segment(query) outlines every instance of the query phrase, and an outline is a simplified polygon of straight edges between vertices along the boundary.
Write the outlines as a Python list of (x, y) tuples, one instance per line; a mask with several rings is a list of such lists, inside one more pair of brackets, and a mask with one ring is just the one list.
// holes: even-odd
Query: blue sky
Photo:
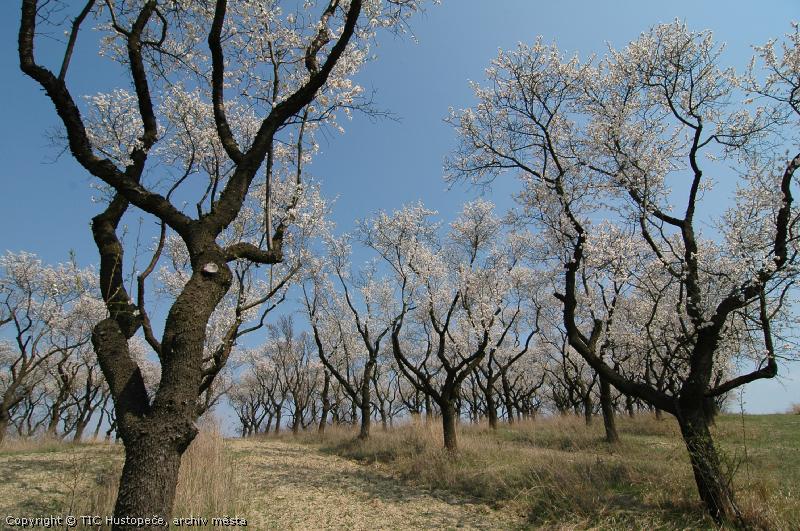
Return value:
[[(789, 22), (800, 18), (797, 0), (762, 2), (732, 1), (609, 1), (537, 2), (533, 0), (443, 0), (442, 5), (433, 6), (410, 23), (417, 40), (380, 35), (374, 51), (379, 57), (359, 74), (359, 83), (377, 91), (377, 106), (390, 109), (402, 120), (372, 122), (360, 116), (345, 124), (346, 134), (323, 138), (320, 154), (307, 170), (322, 182), (327, 197), (338, 197), (333, 218), (344, 231), (352, 227), (353, 221), (380, 209), (393, 209), (417, 199), (440, 211), (444, 219), (451, 219), (463, 202), (477, 193), (461, 186), (449, 191), (442, 179), (442, 159), (455, 145), (454, 131), (442, 121), (450, 107), (462, 108), (474, 103), (468, 80), (481, 81), (484, 69), (500, 48), (510, 49), (520, 42), (532, 43), (538, 34), (568, 52), (585, 56), (606, 51), (606, 43), (619, 48), (654, 24), (682, 18), (693, 29), (712, 29), (717, 40), (728, 43), (723, 62), (739, 68), (746, 66), (754, 44), (761, 44), (790, 30)], [(19, 3), (6, 0), (0, 4), (0, 68), (3, 72), (0, 99), (4, 103), (0, 139), (2, 193), (0, 197), (0, 250), (29, 250), (50, 262), (64, 261), (72, 249), (82, 264), (94, 263), (96, 254), (89, 230), (89, 219), (99, 208), (90, 201), (89, 177), (66, 153), (56, 160), (58, 151), (50, 147), (45, 132), (55, 126), (57, 117), (41, 90), (18, 70), (16, 37)], [(783, 379), (748, 385), (744, 398), (746, 412), (784, 411), (791, 402), (800, 402), (800, 366), (790, 371), (782, 366)], [(70, 75), (76, 89), (106, 85), (107, 80), (92, 78), (98, 73), (77, 60)], [(514, 183), (506, 182), (496, 187), (490, 197), (501, 207), (510, 206), (509, 193)]]

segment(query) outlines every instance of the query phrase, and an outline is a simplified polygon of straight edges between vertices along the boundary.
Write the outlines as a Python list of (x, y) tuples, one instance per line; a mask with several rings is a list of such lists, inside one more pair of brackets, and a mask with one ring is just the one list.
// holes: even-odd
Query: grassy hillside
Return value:
[[(454, 459), (442, 452), (438, 423), (410, 425), (384, 433), (376, 430), (370, 442), (353, 441), (351, 433), (330, 432), (323, 438), (307, 436), (307, 441), (323, 450), (362, 461), (381, 463), (403, 480), (434, 489), (444, 489), (523, 515), (528, 526), (561, 529), (680, 529), (715, 528), (713, 521), (706, 517), (698, 500), (689, 462), (676, 422), (669, 417), (660, 421), (650, 417), (619, 418), (622, 443), (613, 447), (603, 441), (602, 423), (599, 419), (587, 428), (582, 418), (557, 418), (501, 426), (494, 432), (486, 426), (461, 426), (459, 455)], [(800, 415), (770, 415), (752, 416), (721, 415), (714, 432), (725, 466), (737, 492), (738, 499), (752, 527), (763, 529), (800, 530)]]
[[(306, 432), (295, 439), (289, 433), (266, 439), (225, 440), (214, 430), (206, 430), (190, 447), (182, 469), (175, 515), (243, 515), (250, 518), (251, 528), (306, 528), (304, 522), (318, 521), (323, 528), (331, 496), (315, 478), (328, 477), (335, 490), (349, 484), (356, 499), (361, 485), (370, 485), (344, 514), (365, 511), (353, 517), (366, 529), (375, 527), (376, 512), (399, 515), (408, 510), (408, 519), (382, 521), (381, 528), (449, 528), (650, 529), (714, 529), (698, 502), (686, 453), (674, 421), (643, 417), (620, 419), (621, 445), (612, 447), (603, 442), (601, 421), (587, 428), (579, 418), (557, 418), (500, 426), (495, 432), (484, 426), (461, 426), (460, 451), (455, 458), (442, 451), (438, 424), (409, 424), (383, 432), (377, 427), (370, 442), (355, 441), (351, 430), (329, 428), (324, 436)], [(72, 445), (43, 442), (11, 442), (0, 450), (0, 511), (4, 515), (41, 516), (52, 514), (110, 514), (122, 459), (121, 446), (103, 443)], [(714, 432), (741, 504), (753, 528), (800, 530), (800, 415), (730, 416), (720, 416)], [(447, 519), (429, 521), (420, 507), (445, 501)], [(307, 458), (312, 461), (296, 461), (278, 471), (282, 461)], [(450, 513), (463, 507), (469, 514), (463, 518)], [(335, 456), (347, 457), (355, 465), (344, 465)], [(320, 515), (284, 514), (317, 511)], [(289, 503), (294, 498), (306, 500), (303, 504)], [(344, 473), (350, 479), (335, 482)], [(305, 475), (306, 462), (314, 463)]]

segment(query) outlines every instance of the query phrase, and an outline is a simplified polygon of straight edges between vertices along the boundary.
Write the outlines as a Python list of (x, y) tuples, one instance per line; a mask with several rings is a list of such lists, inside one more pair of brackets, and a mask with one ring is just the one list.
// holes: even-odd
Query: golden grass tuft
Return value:
[(244, 502), (243, 487), (239, 482), (234, 461), (218, 425), (215, 421), (209, 421), (201, 425), (200, 432), (185, 453), (182, 460), (173, 514), (177, 516), (216, 516), (241, 514)]
[[(242, 514), (243, 505), (246, 501), (243, 494), (243, 487), (238, 480), (233, 459), (216, 421), (210, 420), (201, 423), (200, 432), (183, 455), (173, 511), (174, 517), (207, 517)], [(78, 514), (111, 515), (113, 511), (123, 462), (121, 458), (114, 461), (109, 461), (103, 468), (92, 475), (82, 488), (78, 488), (73, 502), (65, 507), (67, 514)]]

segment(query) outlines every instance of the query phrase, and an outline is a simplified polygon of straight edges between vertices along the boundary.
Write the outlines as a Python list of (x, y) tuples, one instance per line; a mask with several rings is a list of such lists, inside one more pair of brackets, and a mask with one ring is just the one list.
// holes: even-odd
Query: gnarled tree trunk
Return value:
[[(137, 435), (128, 434), (123, 440), (125, 444), (125, 461), (120, 481), (119, 490), (114, 512), (115, 518), (151, 518), (158, 515), (168, 521), (172, 512), (182, 454), (193, 437), (193, 433), (181, 433), (180, 429), (161, 419), (153, 419), (142, 423), (141, 433)], [(142, 529), (142, 526), (119, 521), (112, 526), (114, 530)], [(156, 526), (146, 527), (156, 529)]]
[(606, 441), (610, 443), (615, 443), (619, 442), (619, 436), (616, 428), (614, 407), (613, 407), (610, 383), (601, 374), (600, 379), (600, 399), (606, 437)]
[(708, 420), (701, 403), (699, 407), (690, 409), (684, 408), (678, 418), (681, 431), (690, 459), (699, 495), (713, 519), (718, 523), (733, 523), (734, 525), (742, 523), (742, 515), (735, 501), (734, 494), (729, 481), (725, 476), (720, 465), (720, 460), (709, 429)]

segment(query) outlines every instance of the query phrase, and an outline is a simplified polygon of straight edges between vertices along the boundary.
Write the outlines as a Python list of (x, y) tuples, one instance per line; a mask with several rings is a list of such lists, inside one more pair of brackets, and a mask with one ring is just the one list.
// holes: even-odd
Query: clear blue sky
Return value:
[[(358, 217), (420, 199), (450, 219), (462, 202), (476, 193), (463, 188), (447, 191), (442, 178), (442, 159), (454, 145), (454, 132), (442, 121), (449, 107), (465, 107), (474, 103), (467, 80), (482, 80), (483, 71), (499, 48), (510, 49), (520, 42), (532, 43), (538, 35), (584, 57), (605, 52), (606, 44), (622, 46), (652, 25), (681, 18), (693, 29), (711, 29), (727, 46), (724, 62), (743, 69), (750, 57), (752, 44), (761, 44), (790, 30), (790, 21), (800, 19), (797, 0), (763, 1), (611, 1), (537, 2), (533, 0), (445, 0), (410, 23), (419, 41), (382, 34), (375, 50), (379, 60), (368, 65), (359, 76), (360, 84), (377, 90), (377, 104), (401, 116), (402, 122), (373, 122), (358, 116), (345, 125), (347, 134), (322, 140), (322, 152), (308, 169), (320, 180), (328, 197), (338, 197), (333, 218), (346, 231)], [(2, 192), (0, 196), (0, 250), (29, 250), (51, 263), (64, 260), (70, 250), (75, 250), (82, 265), (97, 261), (89, 230), (89, 220), (98, 207), (90, 202), (89, 178), (66, 153), (53, 163), (58, 152), (50, 147), (45, 132), (55, 126), (57, 118), (50, 103), (34, 83), (18, 70), (16, 36), (20, 2), (5, 0), (0, 3), (0, 69), (3, 74), (0, 99), (4, 104), (0, 138)], [(800, 366), (789, 369), (782, 367), (782, 379), (748, 385), (744, 398), (746, 412), (784, 411), (791, 402), (800, 402)], [(76, 61), (70, 76), (76, 87), (104, 86), (108, 81), (91, 78), (98, 73)], [(491, 197), (500, 206), (508, 206), (511, 183), (496, 187)]]

